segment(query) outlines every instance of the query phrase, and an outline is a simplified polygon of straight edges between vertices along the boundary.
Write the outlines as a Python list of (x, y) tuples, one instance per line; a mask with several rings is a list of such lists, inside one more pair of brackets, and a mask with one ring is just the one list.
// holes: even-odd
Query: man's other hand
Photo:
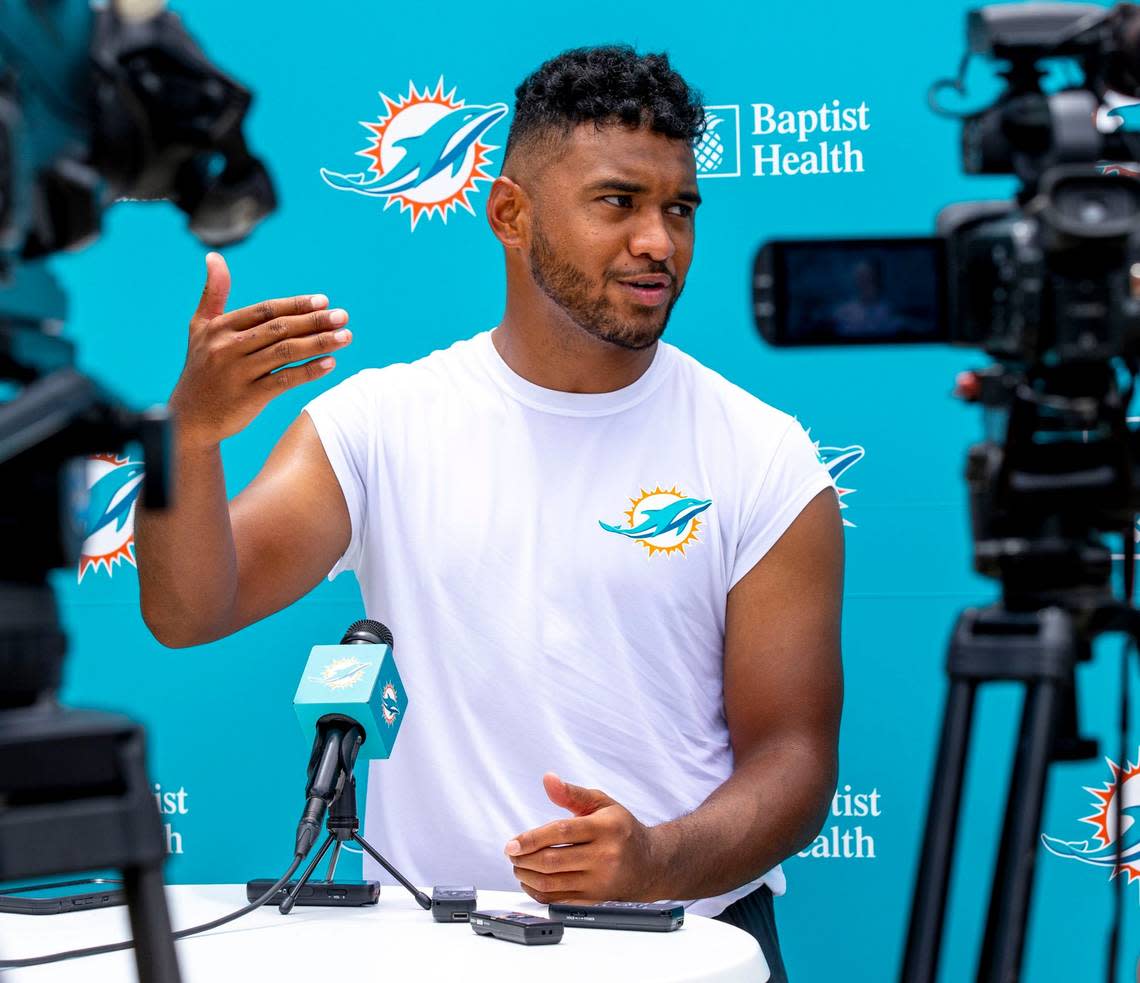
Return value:
[(553, 772), (542, 776), (546, 792), (552, 803), (573, 813), (573, 818), (557, 820), (518, 835), (506, 845), (505, 852), (523, 891), (541, 904), (566, 901), (589, 903), (614, 900), (647, 901), (660, 900), (654, 890), (660, 876), (655, 863), (653, 830), (639, 822), (629, 811), (601, 790), (584, 788), (563, 781)]

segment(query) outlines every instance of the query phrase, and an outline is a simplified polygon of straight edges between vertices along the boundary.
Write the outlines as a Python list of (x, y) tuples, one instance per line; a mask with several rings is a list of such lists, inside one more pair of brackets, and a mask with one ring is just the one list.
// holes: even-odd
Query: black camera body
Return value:
[[(1140, 434), (1128, 416), (1140, 362), (1140, 137), (1111, 116), (1115, 106), (1140, 102), (1140, 6), (1030, 3), (978, 8), (967, 15), (968, 52), (1001, 61), (1006, 88), (992, 105), (960, 119), (962, 164), (968, 174), (1015, 174), (1021, 186), (1013, 200), (955, 203), (940, 211), (935, 237), (771, 241), (760, 249), (753, 267), (753, 310), (762, 335), (774, 345), (861, 345), (942, 342), (981, 349), (995, 360), (987, 368), (958, 376), (957, 395), (985, 409), (986, 439), (969, 449), (966, 466), (976, 570), (1002, 584), (998, 603), (962, 611), (951, 637), (946, 665), (949, 681), (900, 978), (905, 983), (924, 983), (936, 977), (977, 687), (994, 680), (1018, 681), (1025, 693), (977, 975), (978, 980), (1016, 980), (1020, 971), (1049, 764), (1094, 757), (1098, 746), (1078, 731), (1075, 666), (1092, 657), (1092, 639), (1113, 630), (1140, 644), (1140, 614), (1132, 603), (1140, 490)], [(1080, 83), (1047, 92), (1045, 61), (1065, 58), (1082, 70)], [(1124, 597), (1113, 594), (1111, 532), (1123, 539)], [(940, 87), (963, 92), (967, 56), (956, 79), (935, 83), (929, 94), (933, 109)], [(1122, 924), (1122, 878), (1116, 877), (1116, 924)], [(1120, 758), (1126, 761), (1127, 733), (1122, 723)], [(1115, 965), (1118, 929), (1108, 959)], [(1127, 650), (1121, 689), (1127, 693)], [(1117, 826), (1123, 794), (1117, 785)]]
[(6, 491), (0, 514), (0, 529), (12, 547), (0, 565), (0, 881), (112, 867), (122, 871), (141, 981), (177, 983), (179, 976), (161, 882), (165, 849), (147, 778), (143, 729), (123, 716), (61, 708), (56, 701), (66, 646), (48, 573), (78, 560), (88, 495), (81, 458), (141, 444), (144, 460), (143, 495), (149, 508), (163, 508), (168, 494), (167, 415), (163, 407), (139, 413), (75, 368), (74, 346), (60, 335), (67, 312), (66, 296), (44, 261), (54, 253), (86, 244), (98, 235), (103, 211), (119, 199), (170, 201), (188, 215), (191, 233), (212, 247), (241, 239), (276, 206), (268, 173), (247, 149), (241, 132), (251, 93), (212, 65), (175, 15), (154, 4), (58, 0), (47, 3), (0, 3), (0, 394), (0, 478)]

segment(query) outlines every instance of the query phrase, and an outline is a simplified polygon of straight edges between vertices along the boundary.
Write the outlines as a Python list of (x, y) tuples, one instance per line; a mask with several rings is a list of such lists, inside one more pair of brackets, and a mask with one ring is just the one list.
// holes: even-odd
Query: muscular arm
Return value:
[(840, 621), (843, 575), (843, 534), (835, 494), (828, 488), (813, 499), (764, 558), (734, 586), (728, 597), (724, 672), (725, 710), (735, 758), (733, 774), (693, 813), (650, 830), (661, 881), (653, 895), (671, 898), (708, 897), (729, 891), (761, 875), (808, 843), (824, 822), (837, 777), (837, 745), (842, 696)]
[(281, 438), (258, 475), (232, 502), (227, 503), (219, 445), (195, 446), (175, 437), (174, 505), (161, 513), (139, 508), (135, 531), (143, 618), (156, 638), (170, 648), (198, 645), (224, 637), (293, 603), (317, 585), (347, 548), (350, 537), (350, 520), (344, 497), (311, 419), (303, 412)]

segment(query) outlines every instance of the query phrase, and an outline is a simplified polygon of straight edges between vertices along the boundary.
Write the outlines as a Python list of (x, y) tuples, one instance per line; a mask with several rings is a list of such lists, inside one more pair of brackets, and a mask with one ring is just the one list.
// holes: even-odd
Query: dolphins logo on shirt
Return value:
[(639, 498), (630, 498), (631, 508), (625, 512), (629, 525), (609, 524), (599, 519), (599, 525), (603, 530), (635, 540), (647, 548), (650, 556), (658, 552), (669, 554), (675, 551), (685, 556), (685, 546), (697, 540), (696, 533), (701, 524), (698, 517), (712, 505), (712, 499), (700, 499), (688, 496), (675, 487), (665, 490), (658, 486), (651, 491), (641, 488)]

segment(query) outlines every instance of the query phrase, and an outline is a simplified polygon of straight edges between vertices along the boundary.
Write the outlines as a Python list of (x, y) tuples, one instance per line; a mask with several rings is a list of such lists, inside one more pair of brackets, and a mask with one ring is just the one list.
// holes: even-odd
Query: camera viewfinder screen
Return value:
[(782, 318), (782, 342), (790, 345), (933, 342), (946, 340), (942, 241), (930, 237), (889, 240), (859, 240), (773, 243), (776, 248), (774, 271)]

